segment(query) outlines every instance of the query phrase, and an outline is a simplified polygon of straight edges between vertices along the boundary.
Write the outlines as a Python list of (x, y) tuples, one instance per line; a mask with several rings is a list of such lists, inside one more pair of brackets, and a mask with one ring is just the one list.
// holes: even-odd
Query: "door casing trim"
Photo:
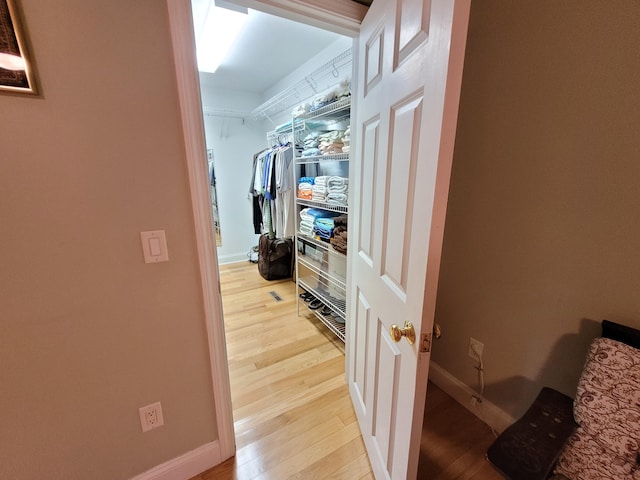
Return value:
[[(221, 462), (235, 455), (235, 439), (228, 364), (219, 279), (218, 261), (215, 240), (211, 223), (211, 209), (207, 178), (206, 164), (203, 160), (206, 156), (206, 146), (202, 110), (190, 0), (167, 0), (167, 4), (180, 112), (185, 151), (185, 157), (192, 204), (198, 261), (200, 271), (205, 325), (209, 350), (209, 359)], [(312, 1), (295, 1), (251, 0), (255, 8), (298, 21), (319, 26), (353, 37), (358, 35), (360, 21), (354, 18), (345, 20), (344, 16), (325, 15), (322, 21), (318, 20), (318, 6)], [(325, 9), (336, 3), (332, 1)]]

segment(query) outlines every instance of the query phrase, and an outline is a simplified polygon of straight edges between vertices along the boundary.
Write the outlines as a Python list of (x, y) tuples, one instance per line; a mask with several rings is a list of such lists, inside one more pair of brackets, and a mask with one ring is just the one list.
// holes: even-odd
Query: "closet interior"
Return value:
[[(212, 188), (213, 225), (216, 230), (219, 264), (252, 261), (266, 280), (289, 278), (296, 283), (298, 315), (313, 313), (329, 331), (344, 342), (346, 320), (347, 221), (348, 217), (352, 50), (352, 39), (325, 32), (321, 49), (315, 41), (304, 47), (307, 37), (301, 34), (299, 40), (307, 52), (301, 63), (290, 72), (283, 72), (281, 79), (262, 92), (238, 90), (217, 82), (214, 75), (201, 73), (203, 110)], [(272, 62), (276, 69), (281, 55), (274, 51)]]

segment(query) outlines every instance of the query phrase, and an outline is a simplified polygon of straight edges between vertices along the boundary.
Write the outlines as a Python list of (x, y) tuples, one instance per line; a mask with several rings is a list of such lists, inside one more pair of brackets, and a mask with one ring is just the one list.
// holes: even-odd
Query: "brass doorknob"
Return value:
[(403, 327), (401, 328), (396, 325), (391, 325), (390, 330), (391, 336), (395, 342), (399, 342), (404, 336), (410, 344), (414, 343), (416, 337), (414, 328), (411, 322), (406, 321)]

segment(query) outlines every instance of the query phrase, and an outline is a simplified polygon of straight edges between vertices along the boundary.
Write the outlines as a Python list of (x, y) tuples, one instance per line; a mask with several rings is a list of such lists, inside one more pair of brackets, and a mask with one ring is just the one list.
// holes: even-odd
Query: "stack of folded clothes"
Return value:
[(334, 218), (324, 218), (320, 217), (315, 219), (313, 230), (313, 234), (318, 237), (322, 240), (329, 242), (332, 236), (334, 229)]
[(344, 133), (343, 140), (342, 138), (343, 143), (342, 152), (345, 153), (349, 153), (350, 151), (350, 126), (348, 126)]
[(321, 155), (322, 152), (318, 148), (320, 144), (320, 136), (321, 132), (312, 132), (305, 137), (303, 141), (303, 147), (302, 156), (305, 157), (316, 156)]
[(343, 153), (343, 143), (344, 131), (340, 130), (335, 130), (320, 135), (319, 138), (320, 142), (318, 147), (323, 155)]
[(336, 101), (344, 99), (351, 96), (351, 85), (350, 78), (345, 78), (347, 79), (342, 80), (339, 85), (336, 89)]
[(320, 94), (313, 98), (309, 111), (312, 112), (317, 110), (323, 107), (336, 101), (339, 94), (338, 89), (334, 88), (327, 91), (327, 92)]
[(338, 252), (343, 254), (347, 254), (347, 225), (348, 215), (343, 215), (333, 219), (334, 225), (333, 236), (330, 240), (332, 247)]
[(311, 177), (302, 177), (299, 179), (297, 196), (302, 199), (311, 200), (313, 193), (313, 187), (314, 179)]
[(335, 205), (339, 205), (346, 206), (348, 203), (348, 178), (336, 176), (331, 176), (326, 180), (327, 189), (326, 202)]
[(310, 103), (305, 103), (296, 107), (292, 112), (292, 116), (294, 117), (298, 117), (303, 115), (309, 112), (311, 105)]
[(328, 194), (327, 187), (327, 179), (330, 177), (324, 176), (318, 176), (314, 178), (314, 183), (312, 191), (312, 200), (319, 202), (326, 202), (327, 192)]
[(351, 85), (350, 78), (348, 77), (341, 81), (338, 85), (323, 92), (315, 96), (310, 103), (304, 103), (297, 106), (292, 112), (292, 117), (300, 117), (337, 101), (342, 100), (351, 96)]
[[(300, 211), (300, 218), (301, 220), (299, 230), (300, 234), (308, 236), (314, 236), (314, 230), (320, 219), (331, 219), (339, 215), (338, 213), (317, 209), (309, 208), (305, 208)], [(327, 222), (320, 222), (320, 226), (323, 230), (323, 235), (327, 226), (331, 224)]]
[(300, 215), (301, 221), (299, 226), (299, 230), (300, 234), (310, 236), (313, 234), (313, 229), (315, 218), (313, 215), (307, 214), (310, 209), (306, 208), (300, 211)]

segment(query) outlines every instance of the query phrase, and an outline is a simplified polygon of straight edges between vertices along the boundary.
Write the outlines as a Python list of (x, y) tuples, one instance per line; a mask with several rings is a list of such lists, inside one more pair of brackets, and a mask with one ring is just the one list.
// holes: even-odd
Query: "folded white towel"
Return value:
[(305, 114), (305, 113), (309, 112), (311, 106), (309, 103), (305, 103), (298, 106), (294, 109), (292, 113), (293, 117), (297, 117)]
[(308, 225), (303, 222), (302, 221), (299, 228), (299, 232), (303, 235), (311, 236), (313, 233), (313, 225)]
[(301, 227), (302, 226), (310, 227), (312, 228), (314, 224), (314, 221), (313, 221), (304, 220), (300, 222)]
[(331, 193), (327, 195), (326, 202), (331, 204), (340, 205), (347, 205), (348, 200), (348, 196), (346, 194), (340, 193)]
[(343, 185), (341, 186), (329, 186), (327, 189), (327, 193), (332, 194), (330, 193), (334, 193), (336, 194), (341, 193), (346, 194), (348, 191), (348, 187), (347, 185)]
[(329, 178), (329, 176), (316, 176), (315, 179), (314, 185), (319, 186), (325, 186), (327, 185), (327, 181)]
[(337, 176), (330, 176), (326, 183), (328, 188), (329, 187), (340, 187), (346, 185), (348, 185), (348, 178)]

